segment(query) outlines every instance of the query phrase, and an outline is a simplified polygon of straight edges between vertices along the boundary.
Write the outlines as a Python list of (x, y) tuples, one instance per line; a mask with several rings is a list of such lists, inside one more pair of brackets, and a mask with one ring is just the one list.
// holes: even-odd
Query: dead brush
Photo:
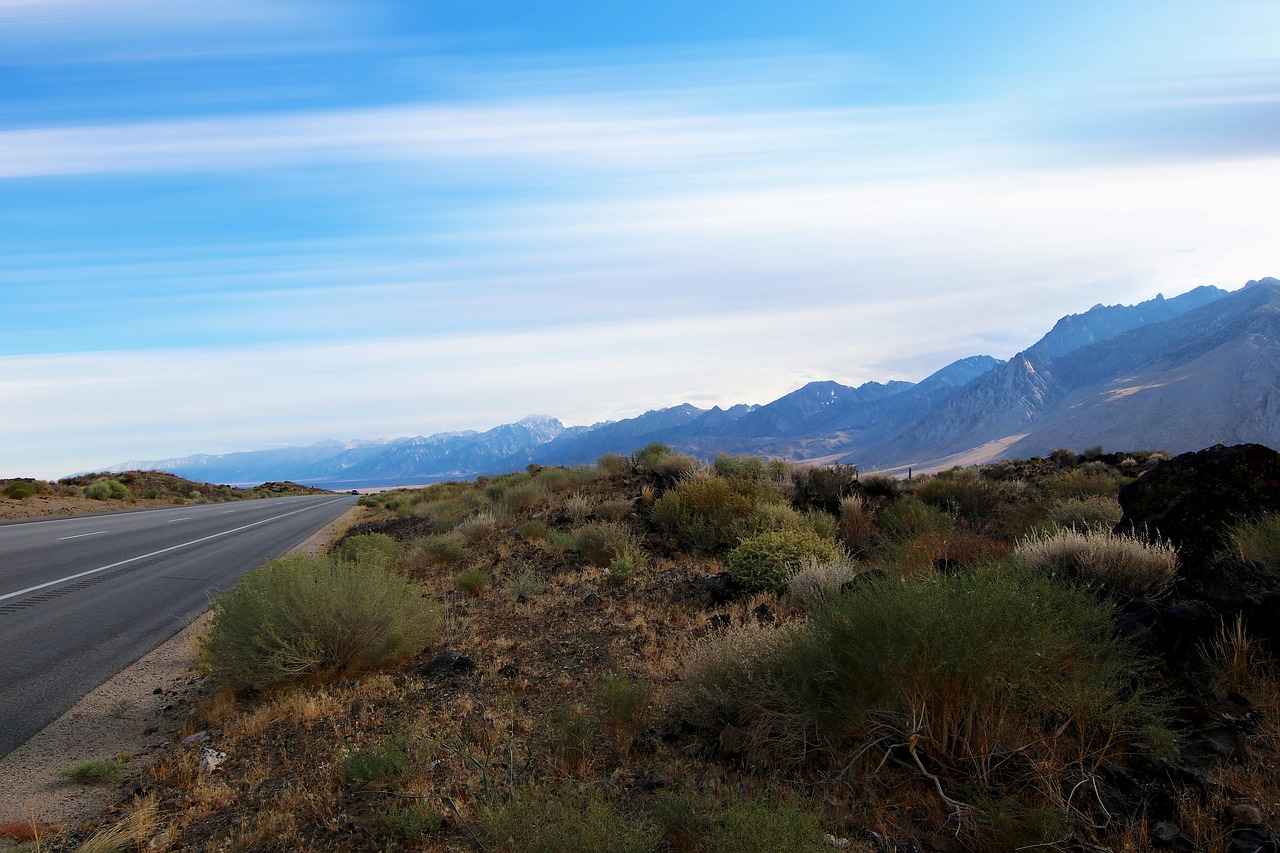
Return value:
[(115, 824), (94, 834), (77, 848), (77, 853), (120, 853), (132, 849), (147, 849), (162, 850), (167, 849), (167, 843), (149, 844), (153, 839), (158, 840), (156, 833), (159, 822), (159, 812), (154, 795), (135, 797), (124, 818)]
[(605, 727), (619, 755), (626, 756), (629, 752), (636, 735), (646, 719), (649, 707), (653, 697), (653, 687), (647, 679), (628, 674), (610, 672), (602, 678), (596, 690), (596, 696)]
[(1269, 664), (1267, 656), (1246, 630), (1243, 614), (1238, 612), (1235, 619), (1228, 623), (1224, 620), (1213, 637), (1201, 649), (1202, 656), (1210, 667), (1216, 678), (1233, 690), (1242, 691), (1254, 682), (1263, 668)]
[(1070, 529), (1025, 537), (1016, 547), (1015, 554), (1028, 568), (1047, 575), (1099, 585), (1114, 593), (1145, 598), (1160, 598), (1171, 589), (1178, 567), (1176, 549), (1168, 542), (1149, 542), (1133, 537), (1114, 534), (1106, 530), (1078, 530)]

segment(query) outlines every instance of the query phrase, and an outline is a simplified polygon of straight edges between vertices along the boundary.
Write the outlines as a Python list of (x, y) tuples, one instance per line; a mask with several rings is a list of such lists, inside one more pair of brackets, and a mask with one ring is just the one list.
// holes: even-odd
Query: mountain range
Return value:
[(122, 463), (107, 470), (156, 469), (207, 482), (241, 484), (286, 480), (337, 489), (417, 484), (510, 472), (530, 464), (565, 465), (588, 463), (608, 452), (627, 453), (655, 441), (707, 459), (724, 451), (804, 461), (856, 463), (863, 470), (927, 470), (1043, 454), (1056, 448), (1160, 449), (1178, 453), (1221, 442), (1280, 445), (1280, 280), (1263, 278), (1231, 292), (1207, 285), (1167, 300), (1161, 295), (1134, 306), (1099, 306), (1063, 318), (1035, 344), (1006, 361), (982, 354), (955, 361), (919, 382), (869, 382), (853, 387), (830, 381), (814, 381), (768, 404), (702, 409), (688, 404), (650, 411), (631, 419), (567, 428), (553, 416), (535, 415), (482, 432), (464, 431), (382, 441), (322, 442), (311, 446)]

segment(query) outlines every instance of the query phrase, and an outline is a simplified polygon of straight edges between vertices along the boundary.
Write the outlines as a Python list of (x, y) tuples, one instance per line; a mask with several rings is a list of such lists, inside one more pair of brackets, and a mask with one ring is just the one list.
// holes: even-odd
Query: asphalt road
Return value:
[(239, 575), (290, 549), (355, 504), (354, 496), (324, 495), (196, 505), (135, 512), (0, 524), (0, 758), (7, 754), (69, 708), (80, 697), (176, 633), (208, 607), (214, 592), (233, 586)]

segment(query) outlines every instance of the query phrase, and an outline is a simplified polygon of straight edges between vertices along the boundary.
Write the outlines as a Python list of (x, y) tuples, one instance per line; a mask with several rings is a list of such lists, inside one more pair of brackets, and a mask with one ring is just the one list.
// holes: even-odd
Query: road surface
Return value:
[(0, 524), (0, 758), (9, 753), (93, 688), (173, 635), (207, 608), (215, 592), (233, 586), (239, 576), (293, 547), (355, 504), (355, 496), (323, 495), (195, 505), (144, 511)]

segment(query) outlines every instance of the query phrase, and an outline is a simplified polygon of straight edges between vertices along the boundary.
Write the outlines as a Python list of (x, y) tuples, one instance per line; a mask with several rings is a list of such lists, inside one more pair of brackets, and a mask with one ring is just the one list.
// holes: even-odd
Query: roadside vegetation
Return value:
[[(139, 845), (157, 850), (858, 851), (1149, 850), (1175, 839), (1186, 849), (1227, 851), (1243, 831), (1275, 832), (1280, 804), (1280, 692), (1264, 627), (1224, 612), (1200, 643), (1188, 634), (1175, 644), (1126, 626), (1146, 613), (1175, 612), (1182, 569), (1172, 546), (1114, 534), (1118, 489), (1162, 460), (1157, 454), (1070, 453), (902, 480), (860, 475), (853, 466), (807, 467), (725, 455), (708, 463), (653, 445), (577, 468), (547, 468), (362, 497), (365, 519), (327, 557), (275, 560), (219, 599), (199, 653), (209, 681), (185, 732), (207, 734), (196, 746), (174, 746), (137, 781), (140, 799), (119, 812), (151, 832)], [(1278, 553), (1273, 518), (1234, 529), (1227, 555), (1264, 571)], [(1206, 734), (1228, 712), (1239, 722), (1231, 751)], [(213, 771), (203, 762), (210, 749), (225, 757)], [(91, 833), (60, 835), (68, 849)]]
[[(48, 481), (31, 478), (0, 479), (0, 505), (7, 501), (32, 509), (42, 506), (52, 511), (61, 504), (78, 499), (85, 499), (101, 503), (104, 509), (123, 506), (146, 506), (233, 501), (293, 494), (322, 494), (326, 491), (288, 482), (263, 484), (254, 488), (241, 488), (197, 482), (163, 472), (151, 471), (130, 471), (116, 474), (101, 473), (72, 476), (56, 481)], [(77, 506), (71, 510), (87, 511)]]

